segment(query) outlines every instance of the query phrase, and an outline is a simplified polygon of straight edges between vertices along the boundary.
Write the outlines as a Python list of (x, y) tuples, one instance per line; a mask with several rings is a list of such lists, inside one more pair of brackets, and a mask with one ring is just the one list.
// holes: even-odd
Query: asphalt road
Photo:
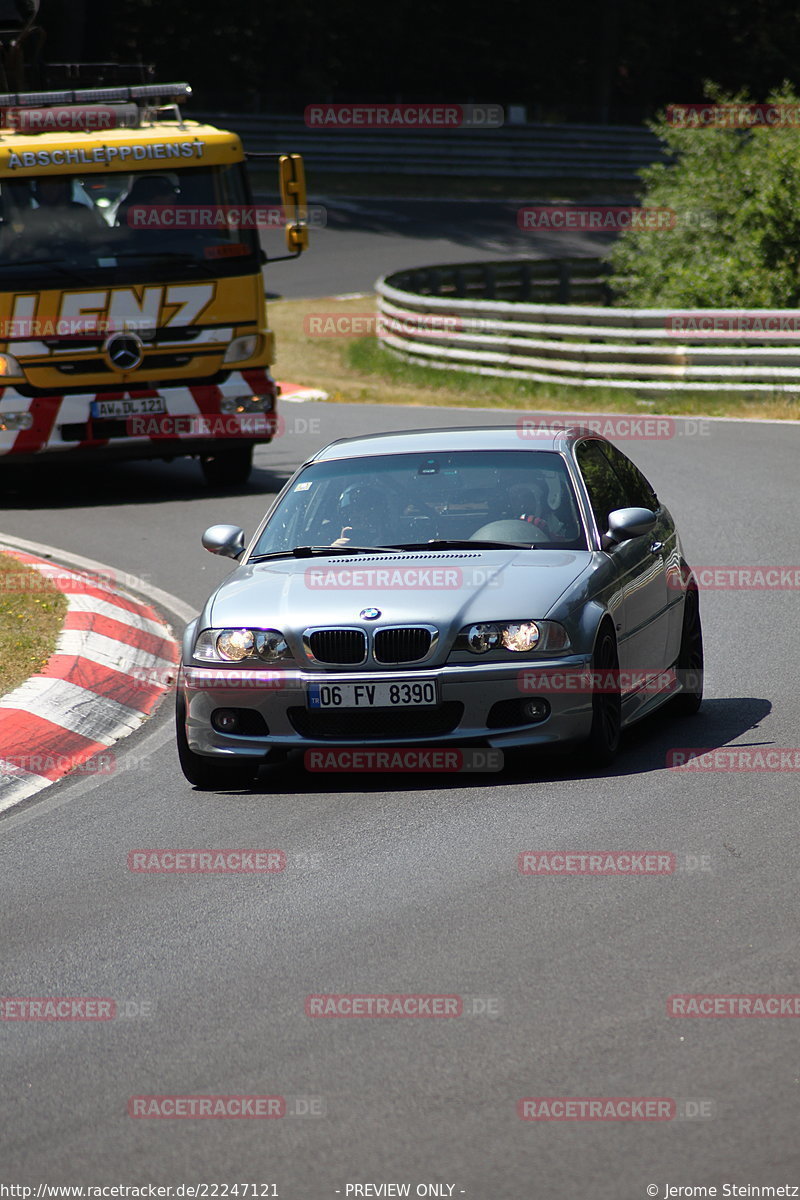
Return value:
[[(38, 801), (0, 819), (2, 993), (6, 996), (107, 996), (133, 1015), (102, 1023), (1, 1023), (0, 1184), (274, 1183), (285, 1200), (322, 1200), (370, 1182), (452, 1185), (454, 1197), (640, 1200), (649, 1185), (714, 1184), (800, 1184), (797, 1142), (798, 1042), (792, 1020), (679, 1020), (665, 1015), (670, 993), (800, 993), (797, 953), (797, 774), (736, 772), (678, 775), (664, 767), (668, 748), (687, 745), (796, 746), (800, 727), (796, 593), (721, 590), (702, 596), (708, 658), (706, 703), (693, 721), (658, 718), (633, 731), (615, 770), (584, 778), (572, 760), (515, 761), (505, 774), (454, 778), (316, 776), (275, 767), (263, 772), (255, 792), (211, 795), (193, 791), (178, 771), (167, 707), (120, 748), (120, 769), (111, 777), (63, 781)], [(504, 422), (503, 414), (286, 404), (287, 435), (260, 451), (252, 486), (230, 494), (206, 492), (194, 463), (140, 464), (44, 474), (26, 491), (5, 497), (0, 529), (140, 574), (195, 608), (231, 567), (203, 552), (198, 537), (207, 524), (228, 519), (252, 530), (271, 494), (312, 448), (339, 436), (390, 428)], [(620, 442), (651, 478), (680, 523), (689, 560), (696, 564), (795, 564), (799, 551), (793, 503), (800, 427), (711, 422), (704, 432), (655, 441)], [(129, 1097), (144, 1094), (259, 1094), (324, 1098), (325, 1114), (278, 1120), (134, 1120), (125, 1114)], [(313, 1020), (303, 1013), (306, 995), (320, 993), (451, 993), (480, 999), (498, 1015), (441, 1020)], [(522, 1122), (514, 1109), (524, 1096), (653, 1096), (709, 1102), (704, 1118), (661, 1122)], [(525, 878), (516, 873), (517, 854), (529, 849), (674, 851), (682, 869), (667, 877)], [(251, 847), (283, 849), (290, 865), (274, 876), (139, 875), (126, 870), (129, 849)], [(318, 264), (326, 293), (340, 289)]]
[[(525, 204), (543, 202), (533, 195), (520, 201), (400, 199), (351, 199), (312, 197), (312, 202), (325, 209), (326, 227), (312, 230), (313, 249), (298, 260), (278, 262), (265, 268), (265, 283), (270, 292), (288, 299), (357, 292), (372, 292), (377, 276), (410, 266), (485, 261), (513, 257), (548, 257), (591, 256), (603, 253), (613, 239), (607, 234), (560, 231), (523, 230), (518, 227), (517, 212)], [(269, 255), (285, 253), (281, 235), (275, 232), (261, 239)], [(594, 203), (628, 203), (624, 197), (601, 196)]]

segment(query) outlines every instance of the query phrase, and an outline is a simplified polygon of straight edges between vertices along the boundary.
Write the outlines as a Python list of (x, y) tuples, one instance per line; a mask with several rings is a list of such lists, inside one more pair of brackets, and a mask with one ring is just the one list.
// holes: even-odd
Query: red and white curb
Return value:
[(151, 606), (100, 578), (59, 565), (21, 550), (0, 547), (0, 551), (37, 570), (68, 598), (68, 611), (53, 654), (43, 670), (0, 699), (0, 812), (22, 801), (75, 769), (101, 774), (114, 761), (107, 748), (142, 725), (170, 687), (179, 659), (179, 648), (169, 628)]
[(301, 384), (285, 381), (276, 381), (280, 391), (279, 402), (326, 401), (329, 397), (328, 393), (319, 389), (305, 387)]

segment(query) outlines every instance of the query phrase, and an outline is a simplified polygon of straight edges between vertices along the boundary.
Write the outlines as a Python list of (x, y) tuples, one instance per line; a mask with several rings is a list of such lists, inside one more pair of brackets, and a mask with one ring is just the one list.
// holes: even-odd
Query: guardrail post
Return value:
[(571, 291), (571, 274), (569, 264), (563, 260), (557, 260), (558, 281), (557, 286), (557, 303), (566, 305), (570, 303)]

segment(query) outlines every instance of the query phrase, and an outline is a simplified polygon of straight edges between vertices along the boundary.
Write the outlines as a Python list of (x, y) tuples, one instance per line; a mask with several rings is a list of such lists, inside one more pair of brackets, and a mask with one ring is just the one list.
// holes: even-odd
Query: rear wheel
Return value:
[(594, 685), (592, 704), (593, 713), (591, 731), (583, 749), (588, 764), (595, 766), (605, 766), (610, 764), (618, 753), (621, 737), (621, 697), (618, 684), (618, 655), (615, 637), (609, 626), (605, 625), (600, 631), (595, 647), (592, 662)]
[(246, 483), (252, 471), (253, 445), (222, 449), (213, 454), (201, 456), (200, 463), (206, 482), (212, 486), (233, 486)]
[(183, 697), (179, 692), (176, 703), (176, 735), (178, 755), (182, 771), (186, 779), (197, 788), (210, 791), (225, 790), (235, 790), (249, 787), (255, 779), (260, 763), (256, 760), (241, 760), (229, 758), (215, 758), (197, 754), (190, 749), (186, 736), (186, 705)]
[(677, 675), (683, 690), (674, 697), (672, 704), (674, 714), (682, 716), (690, 716), (695, 714), (701, 706), (703, 695), (704, 652), (701, 622), (699, 608), (699, 594), (695, 588), (690, 588), (685, 595), (681, 641), (676, 668)]

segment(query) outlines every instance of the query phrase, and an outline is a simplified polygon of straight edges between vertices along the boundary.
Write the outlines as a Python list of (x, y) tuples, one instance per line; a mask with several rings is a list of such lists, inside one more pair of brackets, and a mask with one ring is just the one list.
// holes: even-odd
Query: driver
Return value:
[(547, 493), (545, 485), (536, 479), (522, 484), (513, 485), (509, 490), (509, 499), (513, 515), (518, 519), (532, 524), (543, 531), (548, 537), (557, 539), (563, 536), (564, 527), (552, 511), (547, 501)]
[(170, 179), (162, 175), (144, 175), (136, 178), (130, 190), (118, 207), (116, 219), (116, 225), (145, 226), (149, 209), (173, 205), (177, 202), (177, 192)]
[(55, 175), (39, 177), (35, 182), (37, 208), (22, 212), (21, 234), (28, 241), (38, 243), (43, 250), (51, 243), (91, 243), (97, 241), (99, 233), (107, 232), (108, 226), (100, 214), (91, 203), (87, 205), (73, 199), (72, 179)]
[(338, 503), (338, 517), (337, 524), (341, 523), (341, 534), (331, 545), (383, 545), (389, 538), (390, 511), (385, 494), (381, 488), (373, 484), (356, 484), (348, 486), (341, 494)]

